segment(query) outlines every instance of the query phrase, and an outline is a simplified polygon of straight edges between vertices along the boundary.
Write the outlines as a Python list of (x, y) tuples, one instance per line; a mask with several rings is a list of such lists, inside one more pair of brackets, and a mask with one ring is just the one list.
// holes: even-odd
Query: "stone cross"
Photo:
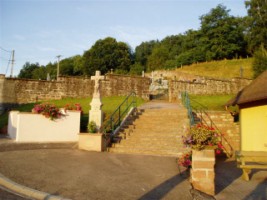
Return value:
[(90, 104), (91, 105), (91, 109), (89, 112), (89, 122), (93, 121), (95, 122), (97, 126), (97, 128), (98, 132), (101, 126), (102, 126), (103, 120), (102, 104), (101, 97), (100, 85), (100, 81), (104, 79), (104, 76), (101, 76), (100, 71), (96, 71), (95, 76), (92, 76), (91, 79), (95, 81), (94, 91), (92, 100)]
[(101, 72), (100, 71), (96, 71), (95, 76), (91, 76), (91, 80), (94, 80), (95, 82), (93, 97), (100, 97), (100, 80), (104, 80), (104, 76), (101, 76)]

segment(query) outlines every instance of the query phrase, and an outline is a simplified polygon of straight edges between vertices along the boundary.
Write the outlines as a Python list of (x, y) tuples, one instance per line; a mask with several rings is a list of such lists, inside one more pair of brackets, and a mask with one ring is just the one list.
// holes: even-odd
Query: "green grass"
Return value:
[[(232, 98), (236, 96), (234, 95), (190, 95), (190, 102), (193, 109), (200, 109), (204, 107), (207, 111), (208, 110), (225, 111), (225, 104)], [(236, 110), (238, 108), (231, 108), (232, 110)]]
[[(92, 98), (67, 98), (59, 100), (42, 101), (38, 103), (50, 103), (55, 105), (58, 107), (65, 107), (66, 104), (74, 104), (78, 103), (82, 106), (83, 114), (81, 120), (81, 128), (84, 132), (85, 127), (87, 126), (89, 110), (91, 109), (90, 104)], [(111, 97), (106, 97), (102, 98), (103, 107), (103, 111), (106, 117), (112, 114), (115, 109), (123, 102), (126, 97), (127, 96), (113, 96)], [(15, 109), (12, 110), (18, 110), (22, 112), (31, 112), (32, 108), (34, 107), (35, 103), (32, 103), (28, 104), (24, 104), (19, 106)], [(1, 115), (0, 122), (0, 129), (6, 125), (7, 125), (8, 121), (8, 115), (9, 114), (5, 113)], [(140, 98), (136, 97), (137, 105), (138, 106), (144, 103), (144, 100)]]
[(229, 78), (240, 77), (240, 68), (242, 65), (243, 71), (243, 77), (252, 79), (253, 77), (252, 62), (253, 58), (249, 58), (245, 59), (240, 59), (226, 60), (216, 61), (206, 62), (195, 64), (190, 65), (188, 66), (184, 66), (181, 68), (177, 69), (177, 72), (183, 72), (195, 75), (211, 77), (218, 78)]

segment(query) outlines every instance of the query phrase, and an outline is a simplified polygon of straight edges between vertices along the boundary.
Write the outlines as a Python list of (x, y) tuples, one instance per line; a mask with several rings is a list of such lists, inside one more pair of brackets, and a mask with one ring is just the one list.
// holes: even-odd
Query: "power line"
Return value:
[(0, 56), (0, 59), (4, 60), (9, 61), (9, 59), (4, 57)]
[(11, 53), (13, 52), (8, 50), (7, 50), (0, 46), (0, 49), (6, 52)]
[(8, 70), (9, 66), (11, 60), (12, 54), (10, 54), (10, 58), (8, 62), (5, 75), (7, 75)]

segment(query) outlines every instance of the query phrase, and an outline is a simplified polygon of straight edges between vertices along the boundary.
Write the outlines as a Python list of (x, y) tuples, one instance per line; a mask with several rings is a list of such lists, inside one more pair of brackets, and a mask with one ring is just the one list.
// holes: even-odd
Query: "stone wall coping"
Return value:
[(145, 76), (145, 77), (133, 75), (129, 75), (115, 74), (111, 74), (109, 73), (104, 76), (111, 76), (124, 77), (140, 78), (141, 79), (152, 79), (150, 78)]

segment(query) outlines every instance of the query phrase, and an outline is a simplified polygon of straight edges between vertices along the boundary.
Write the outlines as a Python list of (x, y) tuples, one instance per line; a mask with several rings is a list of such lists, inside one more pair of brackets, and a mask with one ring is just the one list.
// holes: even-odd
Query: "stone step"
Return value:
[(154, 150), (138, 149), (127, 149), (126, 151), (123, 149), (116, 148), (112, 148), (108, 151), (112, 153), (132, 154), (136, 154), (149, 155), (166, 156), (170, 156), (177, 157), (181, 155), (183, 151), (179, 149), (173, 150), (172, 151), (168, 150)]
[(121, 153), (145, 154), (152, 155), (171, 155), (176, 156), (180, 153), (184, 151), (184, 146), (182, 142), (182, 135), (184, 135), (184, 125), (189, 124), (187, 116), (187, 110), (181, 107), (177, 107), (177, 109), (149, 109), (139, 110), (138, 115), (130, 117), (120, 131), (116, 137), (115, 142), (109, 150), (110, 152)]

